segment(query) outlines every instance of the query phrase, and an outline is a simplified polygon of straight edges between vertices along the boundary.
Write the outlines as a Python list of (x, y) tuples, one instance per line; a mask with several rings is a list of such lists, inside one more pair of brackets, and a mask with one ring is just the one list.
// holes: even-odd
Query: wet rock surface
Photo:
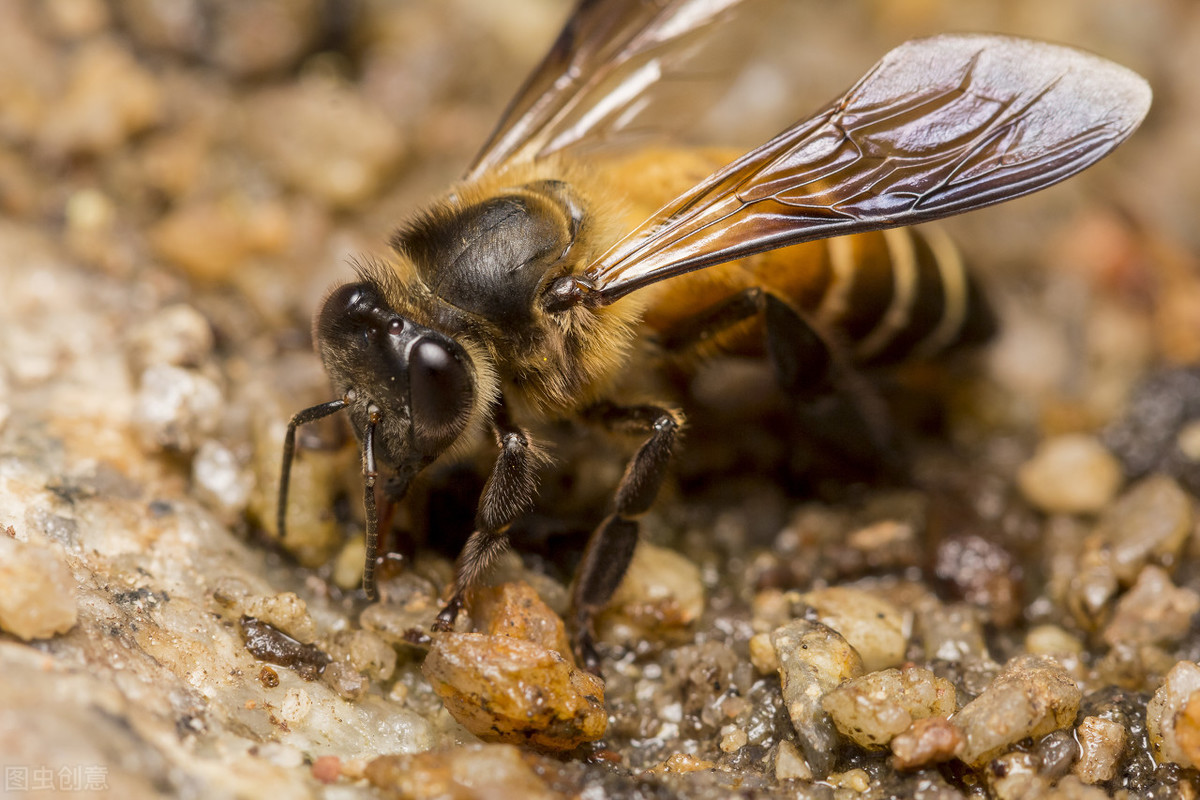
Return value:
[(559, 441), (534, 524), (449, 634), (430, 636), (473, 505), (493, 452), (434, 475), (396, 510), (376, 603), (362, 595), (361, 464), (349, 430), (334, 418), (301, 430), (284, 539), (275, 520), (281, 439), (290, 414), (332, 398), (311, 345), (311, 317), (330, 286), (353, 275), (346, 261), (385, 259), (387, 236), (411, 209), (458, 177), (567, 8), (564, 0), (321, 3), (314, 0), (166, 3), (137, 0), (20, 0), (0, 4), (0, 675), (0, 781), (17, 798), (39, 779), (60, 796), (193, 797), (731, 798), (1188, 797), (1200, 792), (1200, 546), (1195, 508), (1200, 487), (1200, 245), (1192, 213), (1200, 200), (1200, 84), (1188, 56), (1200, 41), (1200, 20), (1185, 0), (1152, 0), (1135, 16), (1119, 3), (1065, 0), (1052, 9), (846, 2), (771, 28), (749, 51), (781, 55), (745, 80), (705, 125), (716, 142), (759, 141), (831, 97), (899, 40), (951, 30), (1003, 31), (1074, 43), (1135, 67), (1155, 81), (1156, 110), (1144, 129), (1108, 162), (1060, 188), (947, 224), (980, 273), (1003, 323), (998, 341), (972, 364), (907, 367), (880, 377), (908, 458), (900, 488), (842, 462), (818, 430), (797, 433), (791, 399), (777, 400), (758, 366), (718, 361), (698, 376), (671, 484), (646, 519), (634, 566), (598, 625), (603, 680), (577, 669), (563, 622), (574, 563), (597, 516), (559, 500), (579, 494), (607, 501), (633, 446), (574, 444), (576, 429), (539, 432)]

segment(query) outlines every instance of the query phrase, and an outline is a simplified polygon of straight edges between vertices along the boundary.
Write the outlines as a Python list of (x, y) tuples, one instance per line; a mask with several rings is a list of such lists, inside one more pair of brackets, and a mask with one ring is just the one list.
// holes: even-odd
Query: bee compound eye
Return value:
[(442, 343), (432, 338), (423, 337), (414, 344), (410, 352), (408, 367), (411, 409), (414, 431), (422, 448), (428, 452), (444, 450), (462, 430), (472, 401), (473, 389), (466, 365)]

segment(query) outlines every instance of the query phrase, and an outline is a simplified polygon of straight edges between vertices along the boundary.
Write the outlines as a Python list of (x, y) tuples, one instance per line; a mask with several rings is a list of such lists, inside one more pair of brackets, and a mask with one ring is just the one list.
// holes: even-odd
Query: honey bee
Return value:
[(1131, 134), (1148, 110), (1151, 92), (1141, 77), (1101, 58), (1065, 47), (1001, 36), (947, 35), (907, 42), (890, 52), (843, 96), (739, 158), (715, 149), (590, 150), (630, 132), (673, 76), (678, 54), (733, 13), (738, 0), (580, 0), (555, 43), (526, 82), (461, 181), (395, 232), (390, 260), (358, 267), (357, 279), (331, 291), (314, 320), (315, 343), (337, 399), (300, 411), (289, 422), (284, 447), (277, 524), (282, 537), (297, 427), (345, 410), (361, 445), (367, 548), (362, 586), (373, 600), (379, 525), (416, 475), (437, 460), (459, 458), (493, 438), (498, 455), (479, 501), (473, 531), (458, 559), (453, 593), (435, 625), (448, 630), (464, 605), (464, 596), (507, 546), (506, 529), (532, 506), (546, 454), (529, 427), (545, 420), (577, 418), (611, 430), (638, 431), (644, 438), (615, 488), (612, 508), (590, 537), (572, 589), (574, 646), (581, 665), (597, 670), (591, 617), (606, 604), (628, 567), (638, 536), (638, 518), (651, 507), (665, 477), (685, 415), (670, 403), (624, 403), (641, 375), (679, 354), (765, 352), (784, 391), (803, 394), (849, 364), (934, 354), (971, 335), (984, 316), (978, 295), (953, 248), (939, 234), (916, 235), (907, 226), (964, 212), (1047, 187), (1095, 163)]

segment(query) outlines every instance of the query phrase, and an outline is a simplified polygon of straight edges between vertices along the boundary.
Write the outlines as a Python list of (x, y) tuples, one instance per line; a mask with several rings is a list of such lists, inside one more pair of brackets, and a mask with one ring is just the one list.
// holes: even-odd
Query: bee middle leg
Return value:
[(593, 616), (606, 605), (627, 571), (637, 543), (639, 531), (637, 518), (646, 512), (656, 498), (666, 473), (677, 432), (684, 422), (680, 411), (652, 405), (621, 406), (601, 404), (586, 410), (584, 415), (613, 430), (647, 431), (649, 436), (628, 464), (616, 491), (614, 510), (591, 535), (581, 560), (572, 594), (572, 605), (574, 616), (574, 650), (579, 663), (590, 672), (598, 673), (599, 657), (594, 645)]

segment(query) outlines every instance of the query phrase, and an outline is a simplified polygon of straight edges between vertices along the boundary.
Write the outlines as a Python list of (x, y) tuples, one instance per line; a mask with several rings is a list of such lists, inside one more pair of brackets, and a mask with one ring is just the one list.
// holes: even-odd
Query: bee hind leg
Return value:
[(840, 441), (841, 435), (824, 436), (827, 426), (819, 416), (819, 406), (832, 399), (841, 400), (851, 419), (848, 434), (863, 444), (873, 463), (895, 478), (901, 478), (907, 472), (895, 444), (894, 431), (886, 405), (874, 386), (855, 365), (846, 345), (779, 296), (759, 287), (749, 287), (694, 315), (661, 337), (660, 344), (666, 350), (680, 352), (699, 346), (736, 324), (755, 316), (761, 317), (765, 348), (779, 386), (797, 402), (800, 418), (813, 417), (810, 427), (815, 435), (831, 448), (854, 461), (862, 458), (854, 453), (854, 442)]
[(649, 436), (628, 464), (616, 491), (614, 510), (592, 534), (585, 549), (572, 592), (572, 604), (574, 615), (574, 649), (577, 660), (588, 671), (598, 674), (599, 658), (594, 645), (593, 617), (606, 605), (627, 571), (637, 543), (639, 531), (637, 518), (647, 511), (656, 498), (666, 473), (677, 432), (684, 422), (680, 411), (651, 405), (621, 406), (602, 404), (588, 410), (585, 415), (614, 430), (648, 430)]

